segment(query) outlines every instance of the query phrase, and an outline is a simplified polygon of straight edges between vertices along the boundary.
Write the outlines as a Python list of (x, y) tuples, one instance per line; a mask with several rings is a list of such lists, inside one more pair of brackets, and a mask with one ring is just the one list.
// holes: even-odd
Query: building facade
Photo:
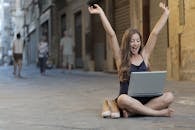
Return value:
[(169, 0), (169, 5), (171, 9), (171, 12), (169, 20), (169, 46), (167, 50), (167, 59), (168, 57), (167, 64), (167, 69), (169, 73), (169, 77), (173, 79), (182, 80), (190, 80), (195, 81), (195, 50), (195, 43), (194, 45), (195, 37), (195, 1), (193, 0), (176, 0), (178, 1)]
[(15, 35), (18, 32), (22, 33), (23, 29), (22, 30), (23, 22), (23, 15), (21, 10), (20, 1), (18, 0), (15, 1), (11, 0), (0, 0), (0, 65), (3, 64), (12, 64), (12, 54), (11, 45)]
[(24, 23), (23, 27), (25, 40), (26, 41), (27, 55), (27, 64), (36, 64), (38, 61), (38, 44), (40, 41), (41, 35), (45, 35), (49, 44), (49, 49), (51, 49), (52, 48), (51, 43), (52, 39), (51, 28), (51, 20), (52, 22), (51, 16), (52, 4), (52, 0), (23, 0), (23, 9), (25, 13), (24, 18)]
[[(146, 43), (149, 35), (151, 31), (163, 12), (158, 6), (160, 1), (167, 3), (171, 11), (169, 19), (167, 23), (160, 33), (153, 53), (150, 60), (151, 70), (167, 70), (168, 74), (168, 79), (183, 80), (195, 80), (194, 55), (195, 44), (193, 44), (195, 32), (195, 18), (195, 2), (192, 0), (178, 0), (176, 1), (170, 0), (103, 0), (99, 3), (104, 10), (116, 33), (119, 43), (121, 43), (122, 35), (127, 28), (137, 28), (143, 36), (144, 43)], [(36, 58), (35, 51), (33, 49), (38, 42), (41, 34), (47, 34), (50, 48), (51, 58), (56, 67), (61, 67), (60, 43), (60, 39), (64, 30), (67, 30), (74, 40), (74, 67), (92, 71), (101, 71), (116, 72), (116, 66), (113, 57), (112, 51), (108, 43), (108, 39), (106, 35), (101, 22), (99, 16), (95, 15), (90, 15), (87, 8), (87, 0), (49, 0), (51, 1), (44, 0), (40, 2), (40, 0), (28, 0), (30, 4), (25, 7), (27, 11), (26, 20), (26, 34), (29, 46), (29, 53), (30, 63), (34, 63)], [(30, 56), (34, 55), (32, 59)], [(40, 10), (37, 12), (34, 10)]]

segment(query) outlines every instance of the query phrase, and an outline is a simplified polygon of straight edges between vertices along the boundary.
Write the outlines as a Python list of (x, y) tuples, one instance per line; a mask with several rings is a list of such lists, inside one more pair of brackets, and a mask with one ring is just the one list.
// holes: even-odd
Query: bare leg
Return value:
[(128, 96), (129, 95), (122, 94), (124, 95), (120, 95), (118, 98), (117, 102), (120, 108), (124, 110), (126, 110), (132, 114), (138, 114), (150, 116), (171, 116), (172, 110), (167, 108), (168, 109), (156, 110), (155, 110), (146, 106), (145, 106), (137, 100)]
[(18, 63), (18, 77), (21, 77), (21, 73), (22, 65), (22, 60), (19, 60)]
[(153, 109), (157, 110), (161, 110), (169, 107), (170, 104), (174, 101), (174, 97), (172, 93), (170, 92), (165, 92), (162, 96), (155, 98), (150, 101), (146, 104), (144, 105), (146, 106)]
[(14, 70), (13, 74), (16, 75), (17, 63), (14, 59)]
[(68, 66), (68, 70), (72, 70), (72, 66), (69, 62)]

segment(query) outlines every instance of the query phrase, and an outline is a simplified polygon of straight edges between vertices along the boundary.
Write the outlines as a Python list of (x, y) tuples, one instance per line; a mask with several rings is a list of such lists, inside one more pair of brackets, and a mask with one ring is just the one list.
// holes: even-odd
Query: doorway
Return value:
[(82, 14), (80, 10), (79, 12), (75, 13), (74, 17), (75, 19), (75, 24), (74, 22), (75, 26), (75, 67), (78, 68), (83, 68), (82, 52)]
[[(106, 55), (107, 51), (106, 53), (106, 34), (104, 29), (102, 25), (101, 19), (96, 15), (92, 15), (91, 18), (91, 25), (92, 37), (93, 49), (93, 53), (92, 58), (95, 62), (95, 71), (103, 71), (105, 66), (106, 65), (104, 65), (107, 58)], [(103, 9), (104, 11), (105, 9), (105, 1), (101, 1), (99, 4)]]
[(143, 5), (143, 41), (144, 45), (145, 45), (149, 36), (150, 32), (150, 11), (149, 13), (150, 9), (150, 2), (147, 0), (143, 0), (142, 4), (143, 3), (142, 7)]

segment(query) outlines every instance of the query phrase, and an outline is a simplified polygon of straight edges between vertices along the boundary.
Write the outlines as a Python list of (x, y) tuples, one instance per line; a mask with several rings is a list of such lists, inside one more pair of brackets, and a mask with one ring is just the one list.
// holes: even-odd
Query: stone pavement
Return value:
[(175, 112), (172, 118), (162, 117), (137, 117), (125, 119), (124, 118), (116, 119), (103, 119), (100, 115), (102, 102), (105, 97), (109, 98), (113, 98), (118, 95), (119, 87), (117, 80), (117, 76), (114, 74), (110, 74), (99, 72), (88, 72), (80, 70), (76, 70), (69, 72), (62, 73), (62, 70), (58, 69), (47, 70), (47, 76), (41, 76), (38, 69), (33, 66), (25, 66), (22, 73), (24, 77), (20, 79), (13, 76), (11, 67), (0, 67), (0, 130), (144, 130), (195, 130), (195, 82), (188, 82), (166, 81), (166, 89), (174, 92), (176, 99), (172, 106)]

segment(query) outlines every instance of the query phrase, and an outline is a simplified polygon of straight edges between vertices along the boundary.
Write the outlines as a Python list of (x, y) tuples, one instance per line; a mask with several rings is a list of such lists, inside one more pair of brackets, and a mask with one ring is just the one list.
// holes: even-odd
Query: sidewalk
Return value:
[(105, 97), (114, 98), (118, 95), (119, 88), (119, 84), (117, 81), (117, 75), (98, 72), (88, 72), (81, 70), (74, 70), (71, 72), (62, 73), (62, 70), (56, 69), (47, 70), (47, 76), (41, 76), (38, 68), (32, 66), (28, 67), (24, 67), (22, 73), (24, 77), (23, 79), (15, 78), (12, 74), (12, 67), (0, 67), (0, 103), (1, 101), (0, 110), (0, 130), (195, 130), (195, 82), (188, 82), (166, 81), (166, 90), (173, 91), (176, 98), (175, 101), (171, 107), (176, 110), (172, 118), (160, 117), (137, 117), (125, 119), (124, 118), (116, 119), (103, 119), (100, 115), (102, 102)]

